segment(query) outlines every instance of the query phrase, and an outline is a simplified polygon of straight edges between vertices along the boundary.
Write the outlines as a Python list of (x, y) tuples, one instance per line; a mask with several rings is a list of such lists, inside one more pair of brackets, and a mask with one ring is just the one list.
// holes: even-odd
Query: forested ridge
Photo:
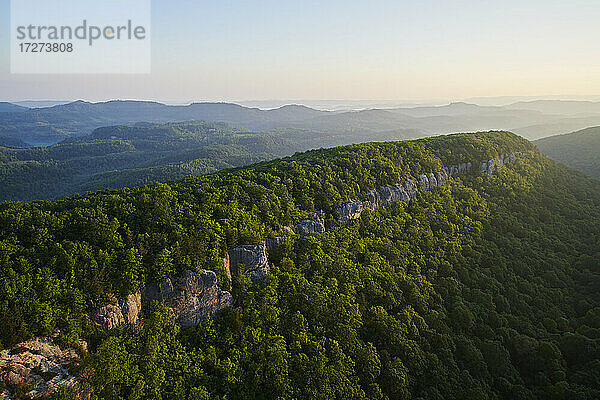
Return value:
[(0, 200), (40, 200), (60, 198), (89, 191), (138, 186), (154, 182), (178, 179), (192, 174), (200, 175), (235, 166), (245, 165), (294, 153), (294, 148), (303, 148), (298, 141), (290, 142), (283, 134), (278, 135), (245, 131), (220, 123), (194, 122), (159, 124), (139, 124), (135, 126), (116, 126), (99, 128), (90, 135), (83, 138), (73, 139), (48, 147), (12, 148), (0, 147), (0, 183), (4, 189), (0, 193)]
[[(600, 183), (548, 160), (527, 141), (507, 132), (450, 135), (407, 142), (370, 143), (299, 153), (291, 157), (150, 186), (89, 194), (56, 201), (1, 203), (0, 208), (0, 341), (4, 348), (34, 336), (49, 336), (59, 327), (58, 341), (67, 347), (83, 336), (91, 345), (81, 367), (85, 373), (80, 386), (64, 389), (56, 398), (141, 399), (273, 399), (278, 398), (347, 399), (596, 399), (600, 392)], [(194, 328), (181, 330), (159, 306), (146, 310), (141, 322), (105, 333), (84, 331), (84, 314), (170, 275), (187, 270), (215, 270), (221, 286), (232, 290), (235, 306)], [(366, 211), (346, 228), (337, 223), (337, 208), (346, 201), (363, 198), (369, 190), (456, 163), (487, 160), (514, 151), (525, 155), (490, 176), (476, 172), (452, 177), (447, 185), (421, 192), (409, 203)], [(241, 244), (256, 243), (305, 217), (311, 211), (325, 219), (325, 234), (288, 237), (280, 248), (270, 254), (271, 271), (263, 285), (253, 285), (244, 274), (229, 283), (221, 260), (227, 250)]]
[(567, 166), (578, 170), (596, 179), (600, 179), (600, 127), (597, 126), (588, 128), (572, 133), (561, 135), (555, 135), (535, 141), (534, 144), (546, 155), (550, 158)]

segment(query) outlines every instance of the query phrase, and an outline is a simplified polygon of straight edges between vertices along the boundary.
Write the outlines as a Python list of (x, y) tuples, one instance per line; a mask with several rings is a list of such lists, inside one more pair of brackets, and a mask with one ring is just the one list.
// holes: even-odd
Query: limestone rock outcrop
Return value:
[[(354, 219), (359, 218), (361, 214), (365, 208), (370, 208), (360, 201), (355, 200), (351, 200), (350, 202), (343, 204), (339, 210), (339, 220), (340, 224), (344, 225), (348, 224), (350, 220)], [(377, 191), (371, 191), (367, 196), (372, 196), (365, 203), (369, 201), (376, 202), (378, 198), (377, 195)]]
[(234, 304), (230, 293), (221, 289), (217, 284), (216, 274), (212, 271), (202, 270), (198, 273), (187, 270), (173, 278), (167, 278), (158, 283), (148, 286), (143, 294), (143, 302), (155, 300), (162, 304), (170, 315), (171, 319), (180, 325), (183, 329), (195, 326), (202, 322), (206, 317), (215, 315), (225, 308)]
[(280, 247), (285, 240), (287, 236), (295, 234), (294, 230), (288, 226), (284, 226), (281, 231), (271, 238), (270, 237), (265, 240), (267, 250), (271, 251), (276, 249)]
[[(374, 210), (379, 207), (386, 207), (396, 202), (401, 201), (408, 205), (409, 203), (417, 194), (419, 185), (427, 191), (439, 185), (446, 185), (449, 176), (463, 174), (468, 172), (472, 169), (473, 163), (468, 162), (446, 167), (439, 171), (421, 174), (414, 178), (410, 178), (405, 182), (401, 184), (383, 186), (378, 189), (374, 189), (368, 192), (364, 201), (356, 200), (352, 200), (342, 205), (338, 210), (339, 218), (338, 220), (341, 225), (345, 226), (349, 224), (351, 220), (359, 218), (362, 212), (366, 209)], [(514, 161), (518, 158), (524, 156), (524, 153), (518, 152), (514, 152), (505, 156), (503, 155), (480, 163), (480, 171), (485, 174), (492, 175), (505, 164)]]
[(447, 167), (445, 169), (449, 176), (450, 175), (455, 175), (462, 174), (468, 172), (472, 167), (472, 163), (470, 162), (466, 162), (468, 163), (462, 163), (460, 164)]
[(292, 227), (288, 226), (284, 226), (281, 231), (282, 234), (292, 235), (296, 234), (295, 233)]
[(253, 283), (261, 283), (266, 277), (270, 270), (267, 254), (266, 242), (263, 242), (258, 245), (245, 245), (239, 246), (233, 249), (229, 250), (228, 254), (229, 262), (229, 272), (230, 276), (237, 276), (240, 274), (249, 274), (250, 278)]
[(109, 330), (125, 324), (133, 324), (137, 322), (140, 314), (142, 305), (141, 306), (142, 295), (140, 291), (136, 293), (132, 294), (121, 300), (116, 304), (110, 304), (100, 308), (88, 314), (87, 318), (93, 327), (103, 330)]
[(507, 155), (501, 155), (498, 157), (493, 158), (487, 161), (480, 163), (480, 171), (486, 174), (491, 175), (501, 168), (504, 164), (508, 163), (513, 162), (518, 158), (522, 157), (524, 154), (520, 152), (515, 152)]
[(321, 218), (316, 218), (316, 220), (306, 219), (299, 222), (296, 226), (296, 231), (299, 235), (304, 236), (308, 236), (314, 234), (324, 233), (325, 229), (324, 220)]
[(445, 170), (441, 171), (439, 171), (434, 173), (435, 178), (437, 183), (437, 185), (446, 185), (447, 183), (447, 171)]
[(224, 258), (223, 256), (223, 265), (225, 269), (227, 277), (231, 281), (232, 278), (230, 270), (230, 263), (229, 254), (227, 253), (226, 253)]
[[(15, 345), (11, 350), (0, 351), (0, 380), (5, 386), (4, 392), (0, 392), (0, 399), (11, 399), (15, 389), (24, 387), (31, 389), (25, 394), (30, 398), (47, 397), (64, 385), (74, 385), (79, 379), (69, 373), (66, 366), (79, 360), (79, 356), (74, 349), (63, 350), (49, 338), (37, 338), (26, 342)], [(81, 341), (80, 345), (85, 348), (85, 342)]]

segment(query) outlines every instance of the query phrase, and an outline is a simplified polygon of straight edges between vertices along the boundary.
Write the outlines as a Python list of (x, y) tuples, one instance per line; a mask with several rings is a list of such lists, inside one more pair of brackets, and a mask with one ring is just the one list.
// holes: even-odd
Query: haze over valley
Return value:
[(509, 104), (502, 106), (482, 106), (461, 102), (451, 103), (447, 105), (393, 108), (375, 108), (347, 111), (327, 111), (296, 104), (291, 104), (272, 109), (250, 108), (231, 103), (197, 103), (176, 106), (153, 102), (129, 101), (111, 101), (100, 103), (80, 101), (48, 107), (31, 109), (5, 102), (0, 105), (0, 140), (7, 141), (20, 140), (29, 145), (47, 145), (57, 143), (67, 138), (90, 135), (93, 129), (104, 126), (142, 122), (177, 122), (195, 120), (227, 123), (241, 129), (264, 131), (282, 128), (308, 130), (332, 135), (341, 134), (345, 136), (338, 144), (369, 140), (403, 139), (466, 131), (509, 130), (531, 140), (553, 135), (566, 133), (600, 124), (600, 103), (584, 101), (539, 100)]

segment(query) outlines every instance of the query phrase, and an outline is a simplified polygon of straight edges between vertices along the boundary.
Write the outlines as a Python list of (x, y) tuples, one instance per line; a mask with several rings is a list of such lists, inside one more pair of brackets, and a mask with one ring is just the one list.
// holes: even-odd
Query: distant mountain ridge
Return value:
[[(594, 125), (600, 125), (600, 107), (597, 112), (595, 104), (569, 104), (565, 114), (551, 113), (559, 110), (550, 103), (517, 103), (511, 106), (482, 106), (461, 102), (440, 106), (390, 108), (377, 108), (358, 111), (327, 111), (314, 109), (303, 105), (291, 104), (267, 110), (230, 103), (203, 102), (186, 105), (171, 105), (150, 101), (118, 100), (94, 103), (79, 100), (50, 107), (0, 113), (0, 136), (18, 139), (30, 145), (47, 145), (57, 143), (67, 138), (89, 135), (96, 128), (115, 125), (133, 125), (140, 122), (163, 123), (196, 120), (226, 123), (246, 130), (261, 131), (280, 129), (292, 129), (311, 130), (329, 134), (333, 137), (344, 137), (344, 141), (333, 144), (355, 143), (373, 140), (398, 140), (464, 131), (509, 130), (530, 139), (567, 132)], [(411, 131), (409, 136), (399, 136), (399, 130)], [(580, 109), (591, 111), (587, 113), (579, 113)]]
[(42, 108), (49, 107), (61, 104), (66, 104), (72, 101), (58, 100), (24, 100), (22, 101), (11, 101), (12, 104), (18, 105), (27, 108)]
[(28, 143), (36, 145), (53, 144), (72, 136), (82, 136), (90, 134), (93, 129), (104, 126), (122, 124), (132, 124), (145, 121), (154, 123), (199, 120), (223, 122), (252, 129), (263, 127), (273, 127), (284, 123), (321, 115), (328, 112), (315, 110), (305, 107), (290, 108), (289, 106), (267, 111), (256, 108), (249, 108), (229, 103), (195, 103), (185, 106), (172, 106), (150, 101), (124, 101), (118, 100), (99, 103), (92, 103), (79, 100), (75, 102), (37, 109), (32, 109), (25, 112), (0, 114), (0, 136), (14, 136)]
[(535, 100), (533, 101), (524, 101), (511, 104), (504, 107), (505, 109), (516, 110), (514, 109), (536, 111), (544, 113), (549, 113), (560, 114), (564, 113), (575, 114), (600, 114), (600, 102), (567, 100)]
[(26, 107), (22, 107), (22, 106), (7, 102), (0, 102), (0, 113), (11, 112), (23, 112), (27, 110), (29, 109)]

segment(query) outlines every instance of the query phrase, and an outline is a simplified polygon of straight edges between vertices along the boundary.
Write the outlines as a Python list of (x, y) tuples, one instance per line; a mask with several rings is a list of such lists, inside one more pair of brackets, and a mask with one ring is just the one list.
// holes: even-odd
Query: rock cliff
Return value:
[[(131, 295), (115, 304), (107, 305), (87, 315), (93, 327), (104, 330), (109, 330), (122, 325), (137, 322), (141, 311), (142, 301), (157, 300), (165, 306), (174, 320), (184, 328), (197, 325), (208, 315), (214, 315), (225, 307), (232, 305), (231, 293), (222, 290), (217, 286), (215, 272), (204, 270), (199, 274), (187, 271), (172, 279), (168, 278), (159, 283), (149, 286), (143, 294), (137, 293)], [(472, 169), (474, 163), (468, 162), (443, 168), (439, 171), (421, 174), (414, 178), (410, 178), (401, 184), (388, 185), (369, 191), (364, 200), (352, 200), (339, 207), (339, 224), (348, 225), (351, 220), (358, 218), (365, 209), (374, 210), (379, 207), (386, 207), (400, 201), (407, 204), (416, 197), (419, 189), (429, 190), (439, 185), (446, 185), (450, 176), (467, 173)], [(312, 212), (307, 218), (299, 222), (294, 229), (286, 226), (281, 232), (258, 245), (242, 245), (228, 251), (223, 260), (224, 266), (230, 279), (241, 274), (248, 274), (254, 284), (262, 283), (270, 271), (267, 250), (274, 250), (280, 246), (288, 235), (308, 236), (325, 232), (324, 220)], [(491, 175), (507, 163), (512, 162), (525, 154), (519, 152), (515, 152), (478, 163), (480, 172)]]
[(170, 315), (171, 319), (180, 325), (183, 329), (195, 326), (202, 322), (206, 317), (215, 315), (223, 309), (234, 304), (230, 293), (221, 289), (217, 284), (216, 274), (212, 271), (202, 270), (198, 273), (187, 270), (173, 278), (167, 278), (160, 282), (147, 287), (141, 299), (146, 302), (155, 300), (162, 304)]
[(229, 269), (228, 275), (236, 277), (240, 274), (248, 274), (254, 284), (259, 283), (263, 281), (269, 273), (270, 269), (268, 262), (266, 241), (258, 245), (242, 245), (228, 251)]
[(304, 236), (308, 236), (312, 234), (324, 233), (325, 231), (324, 220), (320, 218), (315, 219), (317, 220), (306, 219), (299, 222), (296, 226), (296, 231), (299, 235)]
[[(472, 169), (473, 163), (468, 162), (446, 167), (439, 171), (421, 174), (415, 178), (410, 178), (405, 182), (401, 184), (383, 186), (378, 189), (374, 189), (369, 192), (364, 200), (352, 200), (342, 205), (338, 210), (340, 224), (345, 226), (349, 224), (351, 220), (359, 218), (362, 212), (366, 209), (374, 210), (379, 207), (386, 207), (396, 202), (401, 201), (407, 204), (416, 196), (420, 185), (425, 191), (439, 185), (446, 185), (449, 176), (457, 175), (467, 173)], [(481, 172), (486, 174), (491, 175), (499, 169), (505, 164), (514, 161), (518, 158), (525, 155), (520, 152), (516, 152), (504, 155), (479, 163)]]
[(288, 236), (295, 235), (294, 230), (288, 226), (284, 226), (281, 231), (273, 237), (265, 239), (267, 250), (271, 251), (276, 249), (280, 247)]
[[(79, 357), (74, 349), (63, 350), (49, 338), (36, 338), (36, 339), (15, 345), (11, 350), (0, 351), (0, 381), (5, 384), (4, 392), (0, 392), (0, 399), (11, 399), (16, 391), (24, 394), (29, 398), (47, 397), (64, 385), (74, 385), (78, 378), (72, 375), (67, 369), (69, 365), (73, 365), (79, 361)], [(87, 346), (84, 341), (78, 342), (84, 350)]]
[(125, 324), (133, 324), (137, 322), (141, 311), (142, 303), (141, 305), (142, 296), (141, 292), (136, 292), (138, 293), (132, 294), (121, 300), (116, 304), (111, 304), (100, 308), (92, 312), (87, 315), (89, 321), (93, 327), (102, 330), (109, 330)]

